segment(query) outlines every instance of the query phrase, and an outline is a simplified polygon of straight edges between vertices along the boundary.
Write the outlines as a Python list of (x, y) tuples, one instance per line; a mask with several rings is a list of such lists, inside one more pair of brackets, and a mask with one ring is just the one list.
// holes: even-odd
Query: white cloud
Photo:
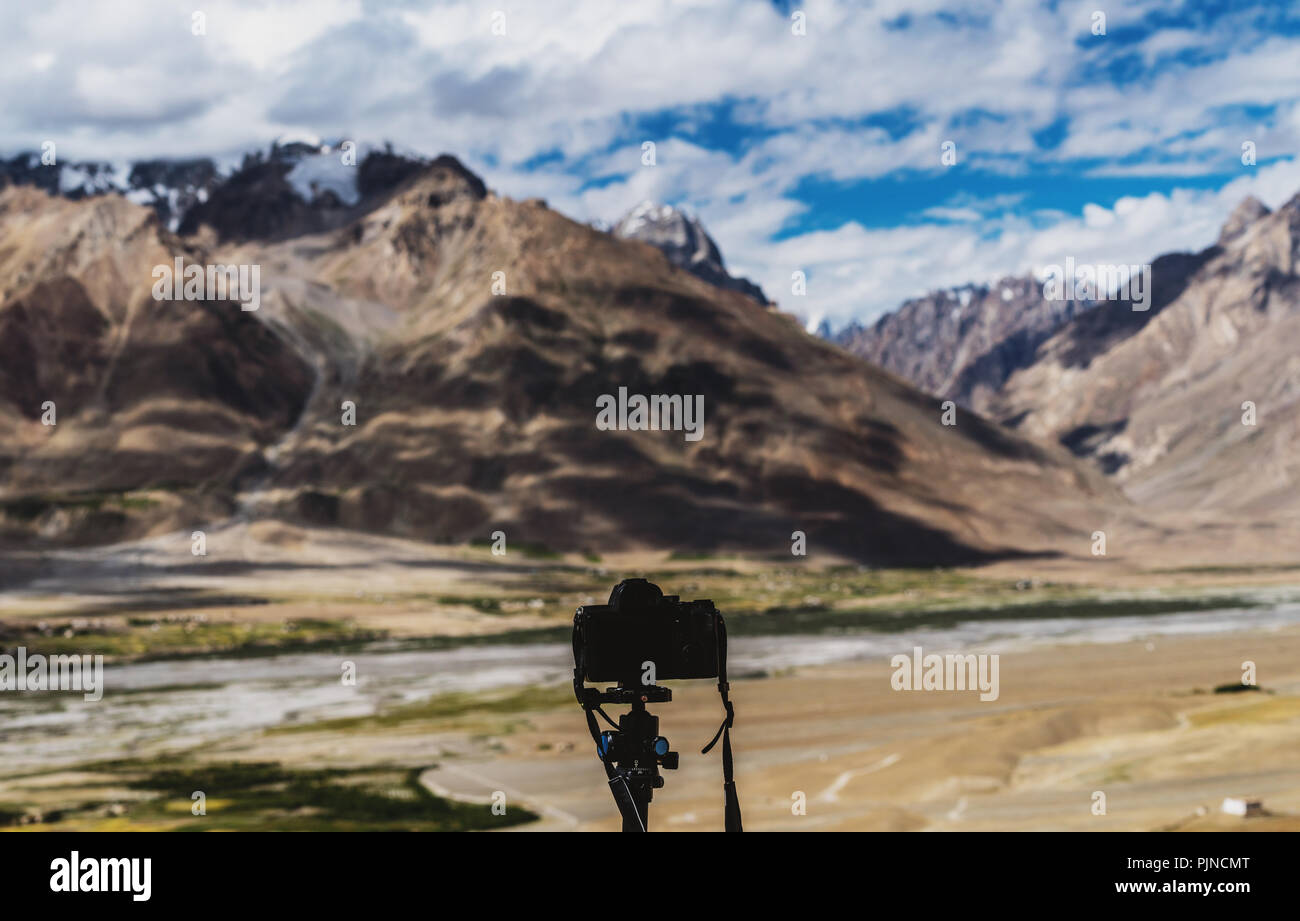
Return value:
[(958, 208), (942, 206), (936, 206), (925, 209), (922, 213), (924, 217), (945, 221), (960, 222), (973, 222), (981, 220), (984, 215), (979, 211), (972, 208)]
[[(1143, 260), (1167, 249), (1205, 245), (1248, 183), (1276, 199), (1296, 188), (1293, 161), (1259, 170), (1221, 190), (1180, 192), (1090, 205), (1077, 214), (1026, 213), (1016, 202), (954, 198), (882, 229), (857, 221), (777, 240), (812, 214), (799, 189), (809, 178), (841, 182), (905, 175), (917, 182), (940, 176), (939, 144), (957, 142), (961, 174), (1022, 175), (1036, 159), (1067, 177), (1196, 175), (1237, 164), (1242, 141), (1254, 141), (1262, 161), (1300, 151), (1300, 51), (1294, 39), (1266, 34), (1250, 9), (1230, 14), (1211, 29), (1164, 29), (1128, 49), (1159, 70), (1121, 87), (1096, 76), (1125, 47), (1116, 36), (1125, 27), (1142, 27), (1165, 4), (1152, 0), (1108, 9), (1108, 36), (1091, 36), (1093, 0), (1047, 4), (1022, 0), (955, 5), (934, 0), (802, 1), (808, 34), (792, 35), (788, 14), (754, 0), (572, 0), (417, 3), (406, 0), (215, 0), (205, 4), (207, 35), (191, 35), (191, 10), (163, 0), (138, 0), (127, 17), (112, 5), (78, 0), (49, 0), (9, 19), (0, 35), (0, 134), (9, 154), (53, 138), (66, 159), (209, 154), (224, 158), (295, 130), (459, 155), (505, 195), (540, 196), (576, 218), (611, 221), (642, 198), (676, 200), (701, 214), (734, 271), (751, 275), (790, 309), (789, 272), (801, 266), (812, 274), (806, 313), (867, 317), (929, 288), (1021, 271), (1050, 253), (1137, 252)], [(676, 137), (655, 137), (659, 165), (640, 166), (640, 138), (628, 138), (637, 116), (731, 101), (736, 119), (763, 132), (733, 153)], [(861, 120), (901, 112), (915, 128), (898, 138)], [(1061, 123), (1066, 134), (1051, 152), (1038, 149), (1034, 134)], [(559, 160), (534, 170), (529, 163), (556, 150)], [(492, 32), (497, 10), (504, 12), (504, 35)]]

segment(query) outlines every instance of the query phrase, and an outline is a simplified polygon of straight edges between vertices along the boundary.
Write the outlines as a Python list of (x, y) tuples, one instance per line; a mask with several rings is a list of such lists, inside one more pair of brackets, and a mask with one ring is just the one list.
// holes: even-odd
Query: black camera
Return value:
[[(627, 579), (614, 587), (607, 605), (588, 605), (576, 609), (573, 628), (574, 688), (622, 818), (624, 831), (641, 832), (648, 830), (648, 811), (654, 790), (665, 784), (658, 769), (676, 769), (680, 759), (659, 732), (659, 719), (647, 711), (646, 704), (672, 701), (672, 691), (655, 683), (660, 680), (714, 678), (727, 715), (712, 740), (701, 750), (704, 755), (722, 740), (725, 830), (742, 832), (742, 820), (734, 778), (730, 731), (735, 718), (726, 676), (727, 642), (725, 622), (711, 600), (680, 601), (678, 596), (664, 596), (660, 588), (644, 579)], [(631, 712), (621, 715), (616, 725), (601, 706), (607, 704), (630, 705)], [(584, 681), (617, 683), (604, 690), (584, 687)], [(617, 729), (600, 731), (597, 713)]]
[[(658, 586), (644, 579), (626, 579), (614, 587), (607, 605), (588, 605), (578, 608), (574, 616), (573, 648), (581, 678), (592, 682), (613, 681), (628, 687), (672, 679), (718, 678), (721, 649), (726, 640), (722, 616), (710, 600), (683, 602), (676, 596), (664, 596)], [(645, 681), (646, 663), (653, 663), (653, 677)]]

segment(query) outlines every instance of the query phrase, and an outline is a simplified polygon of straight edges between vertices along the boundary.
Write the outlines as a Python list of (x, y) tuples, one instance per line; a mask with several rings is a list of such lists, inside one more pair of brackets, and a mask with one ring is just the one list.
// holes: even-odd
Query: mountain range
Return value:
[[(968, 411), (946, 419), (937, 400), (895, 375), (806, 333), (750, 285), (727, 274), (716, 246), (695, 220), (658, 207), (638, 209), (611, 234), (569, 219), (539, 201), (501, 198), (452, 156), (427, 160), (378, 149), (345, 166), (335, 151), (284, 145), (214, 176), (193, 163), (147, 177), (133, 168), (91, 189), (60, 176), (56, 187), (27, 159), (5, 175), (0, 203), (0, 539), (23, 546), (104, 543), (239, 518), (263, 517), (434, 541), (483, 541), (498, 529), (516, 544), (565, 551), (652, 548), (690, 552), (734, 549), (788, 559), (795, 532), (805, 532), (810, 549), (872, 563), (939, 563), (1079, 551), (1093, 522), (1130, 514), (1130, 504), (1104, 476), (1059, 445), (1019, 436)], [(597, 400), (624, 388), (633, 394), (702, 395), (705, 437), (692, 443), (678, 431), (602, 431), (595, 424)], [(258, 265), (262, 287), (258, 311), (213, 295), (192, 301), (154, 298), (154, 273), (178, 260), (195, 265)]]
[(1214, 511), (1224, 520), (1267, 523), (1296, 513), (1295, 485), (1300, 469), (1295, 450), (1300, 434), (1300, 360), (1293, 352), (1300, 328), (1300, 198), (1298, 194), (1273, 213), (1255, 198), (1244, 199), (1227, 220), (1217, 240), (1200, 252), (1166, 254), (1152, 261), (1152, 299), (1143, 312), (1124, 299), (1077, 304), (1043, 299), (1042, 284), (1028, 276), (985, 287), (936, 292), (908, 303), (869, 327), (852, 326), (832, 338), (849, 350), (895, 372), (931, 394), (967, 405), (1040, 443), (1058, 443), (1109, 476), (1131, 498), (1149, 510)]
[(971, 285), (935, 291), (907, 302), (868, 326), (853, 321), (837, 333), (823, 328), (821, 335), (862, 357), (909, 380), (922, 390), (982, 412), (1014, 372), (1030, 363), (1039, 345), (1073, 318), (1094, 305), (1089, 301), (1044, 299), (1041, 284), (1030, 275), (1004, 278), (991, 285)]
[[(1147, 315), (1137, 315), (1115, 301), (1062, 327), (1039, 347), (1034, 361), (1012, 376), (990, 406), (990, 413), (1034, 438), (1056, 440), (1113, 475), (1133, 498), (1152, 507), (1221, 509), (1249, 520), (1267, 520), (1296, 510), (1295, 484), (1300, 471), (1295, 449), (1300, 431), (1300, 360), (1294, 353), (1300, 337), (1300, 198), (1298, 194), (1272, 213), (1254, 198), (1240, 203), (1215, 243), (1197, 254), (1164, 256), (1152, 265), (1157, 297)], [(1162, 260), (1171, 267), (1161, 275)]]

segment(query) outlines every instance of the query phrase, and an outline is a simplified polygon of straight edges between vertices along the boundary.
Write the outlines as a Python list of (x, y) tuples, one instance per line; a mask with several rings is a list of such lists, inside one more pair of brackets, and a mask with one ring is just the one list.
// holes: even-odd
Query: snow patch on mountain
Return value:
[(717, 286), (742, 292), (767, 306), (770, 302), (759, 286), (744, 278), (733, 276), (727, 271), (719, 248), (698, 219), (673, 206), (646, 200), (637, 205), (615, 224), (611, 233), (616, 237), (649, 243), (662, 251), (673, 264)]
[(336, 152), (327, 152), (302, 157), (286, 176), (286, 180), (304, 201), (311, 202), (324, 192), (331, 192), (342, 202), (349, 206), (355, 205), (361, 197), (357, 185), (357, 169), (355, 165), (344, 165), (342, 153)]

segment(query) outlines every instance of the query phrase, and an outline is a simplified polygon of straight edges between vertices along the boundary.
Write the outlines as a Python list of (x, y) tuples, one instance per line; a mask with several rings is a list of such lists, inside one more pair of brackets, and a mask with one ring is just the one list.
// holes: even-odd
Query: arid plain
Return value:
[[(6, 702), (0, 806), (10, 828), (616, 828), (617, 818), (570, 687), (567, 630), (574, 606), (602, 597), (619, 577), (643, 573), (685, 597), (713, 597), (731, 624), (738, 780), (748, 830), (1300, 829), (1300, 589), (1300, 572), (1283, 565), (1141, 565), (1134, 559), (1057, 558), (969, 569), (875, 570), (842, 562), (800, 566), (766, 560), (629, 554), (602, 558), (453, 548), (264, 522), (213, 530), (206, 559), (192, 557), (187, 534), (166, 535), (133, 544), (11, 557), (2, 609), (10, 643), (34, 650), (102, 649), (108, 660), (104, 708), (62, 695)], [(722, 716), (716, 693), (708, 682), (674, 682), (675, 701), (653, 709), (683, 760), (651, 808), (654, 830), (708, 830), (721, 825), (720, 756), (698, 754)], [(982, 702), (977, 691), (901, 691), (892, 689), (890, 658), (918, 644), (930, 651), (999, 655), (1000, 695)], [(1226, 796), (1262, 800), (1265, 814), (1238, 819), (1219, 810)], [(1246, 662), (1254, 663), (1259, 688), (1233, 693)], [(492, 795), (505, 796), (506, 817), (491, 815)], [(206, 813), (194, 815), (192, 795), (204, 792)], [(351, 662), (355, 686), (339, 677)]]

